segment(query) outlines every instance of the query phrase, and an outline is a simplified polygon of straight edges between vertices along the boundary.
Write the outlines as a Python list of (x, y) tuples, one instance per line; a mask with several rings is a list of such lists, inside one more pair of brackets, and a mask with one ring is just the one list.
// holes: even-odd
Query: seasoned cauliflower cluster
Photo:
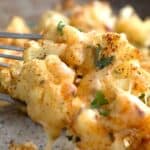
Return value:
[(150, 44), (150, 19), (148, 18), (143, 21), (135, 12), (134, 10), (131, 6), (127, 6), (121, 10), (120, 15), (116, 22), (116, 31), (119, 32), (123, 32), (127, 35), (129, 40), (138, 46), (149, 46)]
[[(43, 39), (36, 41), (28, 41), (25, 45), (25, 49), (23, 53), (24, 62), (17, 62), (7, 68), (0, 70), (0, 88), (14, 98), (22, 101), (27, 104), (27, 112), (30, 117), (43, 126), (49, 137), (49, 144), (46, 149), (50, 149), (56, 138), (60, 135), (62, 130), (66, 129), (68, 134), (72, 137), (74, 143), (79, 150), (134, 150), (139, 149), (150, 150), (150, 144), (150, 71), (144, 63), (148, 61), (149, 55), (128, 42), (127, 36), (132, 41), (129, 34), (121, 34), (113, 32), (107, 32), (106, 26), (107, 22), (102, 19), (104, 14), (98, 15), (101, 11), (101, 7), (106, 11), (111, 9), (105, 4), (98, 2), (81, 7), (76, 7), (72, 14), (68, 18), (57, 12), (48, 12), (43, 15), (41, 23), (36, 29), (43, 34)], [(80, 20), (85, 14), (88, 19)], [(110, 12), (108, 11), (107, 19), (111, 18)], [(80, 32), (78, 25), (84, 30)], [(141, 44), (145, 49), (145, 43), (141, 42)], [(116, 31), (118, 29), (116, 21)], [(110, 27), (115, 28), (115, 25)], [(91, 23), (89, 27), (89, 22)]]
[[(14, 16), (5, 30), (6, 32), (19, 33), (31, 33), (31, 30), (30, 29), (24, 20), (23, 18), (22, 20), (22, 18), (18, 16)], [(3, 45), (12, 45), (17, 46), (24, 47), (24, 44), (29, 41), (25, 39), (18, 39), (0, 38), (0, 43)], [(4, 50), (0, 49), (0, 53), (4, 53), (8, 55), (14, 54), (15, 55), (22, 56), (22, 54), (21, 53), (16, 51)], [(15, 61), (13, 60), (12, 62), (12, 60), (4, 58), (0, 58), (0, 62), (5, 62), (11, 64), (13, 62)]]

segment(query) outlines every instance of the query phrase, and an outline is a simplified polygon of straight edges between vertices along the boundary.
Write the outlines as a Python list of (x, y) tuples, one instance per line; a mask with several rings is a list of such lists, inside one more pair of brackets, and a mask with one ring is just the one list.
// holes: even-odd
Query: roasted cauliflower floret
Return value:
[(107, 3), (103, 2), (94, 1), (96, 2), (91, 2), (91, 3), (84, 6), (77, 6), (74, 8), (70, 17), (70, 24), (76, 27), (80, 30), (82, 31), (86, 31), (97, 30), (101, 32), (111, 31), (113, 28), (114, 23), (115, 19), (116, 18), (112, 15), (112, 11), (110, 7)]
[(125, 8), (121, 10), (120, 16), (116, 22), (116, 31), (120, 33), (121, 32), (125, 33), (130, 41), (135, 44), (139, 46), (146, 46), (150, 45), (150, 20), (148, 19), (143, 21), (134, 11), (133, 8), (129, 7), (125, 7)]
[[(46, 32), (44, 34), (44, 38), (50, 40), (54, 40), (52, 41), (58, 42), (70, 44), (70, 45), (75, 43), (84, 41), (86, 38), (86, 36), (76, 28), (71, 26), (60, 20), (56, 23), (56, 22), (52, 20), (55, 24), (53, 30), (51, 25)], [(50, 32), (55, 32), (54, 34)]]
[[(31, 31), (30, 29), (24, 20), (24, 19), (18, 16), (15, 16), (15, 18), (14, 16), (8, 25), (6, 29), (6, 32), (19, 33), (30, 33)], [(24, 47), (24, 44), (29, 40), (23, 39), (14, 39), (4, 38), (0, 38), (0, 43), (3, 45), (14, 45), (22, 47)], [(22, 53), (14, 51), (6, 50), (0, 50), (0, 53), (8, 54), (9, 55), (13, 55), (11, 54), (15, 55), (22, 56)], [(15, 62), (14, 61), (14, 60), (9, 59), (5, 58), (0, 58), (0, 62), (11, 63)]]
[[(55, 11), (48, 11), (44, 13), (41, 18), (39, 22), (38, 28), (37, 26), (39, 32), (43, 32), (47, 31), (48, 28), (52, 28), (52, 27), (56, 26), (56, 24), (60, 21), (62, 21), (68, 24), (69, 22), (70, 21), (66, 18), (68, 17), (66, 17), (60, 13), (59, 13)], [(55, 21), (55, 25), (54, 23)]]
[(57, 25), (58, 25), (60, 21), (64, 23), (64, 24), (68, 24), (69, 22), (67, 18), (63, 15), (55, 11), (49, 11), (44, 14), (43, 15), (41, 18), (39, 25), (37, 28), (38, 28), (38, 32), (40, 32), (44, 34), (46, 39), (48, 39), (56, 41), (61, 41), (61, 36), (57, 36), (59, 35), (57, 31)]
[[(124, 150), (127, 148), (132, 150), (142, 146), (142, 144), (146, 144), (148, 146), (148, 141), (143, 142), (145, 138), (149, 141), (147, 138), (146, 133), (149, 134), (149, 129), (150, 113), (150, 109), (142, 102), (136, 97), (132, 95), (128, 92), (126, 92), (118, 88), (112, 86), (109, 78), (103, 76), (101, 81), (106, 87), (101, 89), (105, 89), (104, 92), (107, 99), (109, 98), (109, 102), (108, 102), (106, 107), (103, 107), (103, 110), (110, 110), (109, 116), (99, 111), (102, 109), (102, 108), (92, 109), (88, 107), (82, 109), (78, 115), (77, 119), (73, 122), (73, 130), (80, 139), (76, 144), (82, 149), (90, 150), (91, 149), (95, 150), (100, 148), (106, 150), (106, 149), (119, 150), (121, 148)], [(108, 91), (106, 91), (109, 90), (109, 94)]]
[[(13, 17), (11, 21), (8, 25), (6, 29), (7, 32), (20, 33), (30, 33), (31, 31), (27, 24), (26, 23), (24, 19), (18, 16), (14, 16), (16, 17)], [(24, 44), (25, 43), (29, 40), (19, 39), (0, 39), (0, 42), (6, 43), (7, 45), (10, 44), (8, 45), (13, 45), (22, 46), (23, 48)]]
[[(58, 136), (59, 134), (58, 128), (60, 130), (64, 127), (65, 123), (66, 113), (66, 102), (70, 103), (69, 102), (76, 92), (76, 88), (74, 84), (73, 85), (75, 75), (74, 71), (71, 69), (58, 58), (58, 56), (53, 55), (49, 55), (45, 60), (40, 60), (34, 59), (24, 64), (19, 73), (16, 74), (12, 73), (12, 70), (9, 70), (10, 74), (10, 81), (4, 81), (3, 78), (4, 77), (6, 73), (1, 72), (1, 78), (0, 76), (1, 81), (5, 82), (5, 83), (1, 84), (6, 86), (4, 87), (8, 87), (8, 93), (11, 93), (14, 98), (20, 99), (25, 102), (29, 104), (27, 107), (29, 115), (30, 115), (33, 120), (38, 122), (42, 124), (45, 128), (45, 129), (49, 129), (49, 125), (51, 124), (52, 125), (51, 131), (54, 137)], [(53, 127), (58, 129), (57, 130), (53, 129), (52, 130)], [(49, 109), (51, 109), (51, 113), (49, 113)], [(18, 72), (17, 68), (15, 72)], [(33, 105), (37, 106), (33, 108)], [(41, 109), (42, 111), (44, 113), (41, 113)]]
[(34, 41), (31, 41), (29, 42), (25, 45), (26, 49), (25, 47), (23, 58), (24, 56), (24, 61), (28, 61), (36, 58), (39, 59), (43, 59), (47, 56), (51, 54), (61, 56), (63, 53), (66, 47), (66, 45), (62, 43), (63, 44), (59, 43), (54, 43), (53, 41), (43, 40), (38, 42)]

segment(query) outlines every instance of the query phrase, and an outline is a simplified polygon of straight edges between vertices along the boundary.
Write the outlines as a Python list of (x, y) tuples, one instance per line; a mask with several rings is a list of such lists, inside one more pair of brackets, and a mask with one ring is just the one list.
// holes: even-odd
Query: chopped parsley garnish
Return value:
[(107, 56), (99, 57), (100, 53), (100, 52), (102, 49), (101, 45), (99, 44), (98, 44), (95, 46), (88, 45), (87, 48), (90, 48), (94, 50), (95, 54), (95, 63), (96, 67), (99, 67), (97, 68), (102, 69), (107, 66), (111, 64), (114, 59), (114, 56), (110, 56), (106, 57)]
[(102, 69), (112, 63), (112, 62), (114, 58), (114, 56), (107, 57), (103, 57), (99, 58), (99, 54), (102, 49), (101, 45), (100, 44), (97, 44), (96, 48), (95, 46), (95, 63), (98, 68)]
[(111, 57), (102, 57), (99, 61), (98, 59), (96, 64), (98, 68), (99, 67), (101, 69), (102, 69), (112, 63), (112, 62), (114, 58), (114, 56), (109, 56)]
[(101, 115), (105, 116), (109, 115), (109, 111), (101, 108), (101, 106), (108, 104), (108, 100), (104, 97), (104, 94), (100, 91), (99, 90), (96, 94), (95, 98), (94, 99), (91, 104), (91, 107), (94, 109), (98, 109), (98, 110), (100, 114)]
[(58, 25), (57, 26), (57, 30), (62, 36), (63, 34), (63, 28), (65, 27), (65, 23), (63, 21), (59, 21)]
[(145, 96), (145, 94), (143, 92), (139, 97), (139, 99), (144, 100)]
[(81, 32), (82, 32), (84, 31), (80, 28), (76, 28)]
[(110, 112), (109, 110), (101, 109), (100, 108), (99, 113), (100, 115), (107, 116), (111, 113)]
[(141, 94), (138, 98), (147, 105), (148, 103), (147, 104), (148, 100), (147, 102), (148, 98), (146, 94), (145, 96), (145, 93), (141, 93)]
[(91, 107), (94, 108), (98, 108), (103, 105), (108, 104), (108, 100), (106, 98), (105, 100), (104, 94), (100, 91), (99, 90), (96, 94), (96, 95), (94, 99), (91, 104)]

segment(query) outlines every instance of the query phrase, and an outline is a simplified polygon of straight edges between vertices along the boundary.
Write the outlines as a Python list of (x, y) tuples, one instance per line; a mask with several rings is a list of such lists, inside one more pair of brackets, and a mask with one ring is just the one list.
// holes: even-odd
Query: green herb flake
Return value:
[(80, 28), (76, 28), (81, 32), (82, 32), (84, 31)]
[(104, 109), (100, 107), (107, 104), (108, 104), (108, 100), (104, 97), (104, 94), (100, 91), (99, 90), (96, 94), (94, 99), (91, 104), (91, 108), (96, 109), (98, 109), (99, 114), (103, 116), (107, 116), (111, 113), (109, 112), (111, 111), (107, 110)]
[(99, 113), (99, 114), (103, 116), (107, 116), (111, 113), (110, 112), (109, 110), (101, 109), (100, 108)]
[(139, 97), (139, 99), (143, 100), (145, 98), (145, 94), (143, 92)]
[(94, 108), (100, 108), (100, 106), (108, 104), (108, 100), (104, 97), (104, 94), (100, 91), (99, 90), (96, 94), (96, 95), (94, 99), (91, 104), (91, 107)]
[(96, 48), (95, 46), (96, 54), (100, 55), (99, 54), (100, 50), (102, 50), (102, 48), (100, 44), (97, 44)]
[(142, 93), (138, 98), (144, 102), (145, 104), (145, 93)]
[(100, 50), (101, 52), (102, 48), (100, 44), (97, 44), (96, 48), (95, 46), (95, 62), (96, 66), (100, 69), (102, 69), (107, 66), (111, 64), (114, 59), (114, 56), (106, 57), (99, 58)]
[(57, 30), (62, 36), (63, 34), (63, 28), (65, 27), (65, 23), (63, 21), (59, 21), (58, 25), (57, 26)]
[(114, 56), (109, 56), (111, 57), (103, 57), (99, 60), (97, 61), (96, 66), (100, 68), (101, 69), (102, 69), (107, 66), (111, 64), (114, 59)]

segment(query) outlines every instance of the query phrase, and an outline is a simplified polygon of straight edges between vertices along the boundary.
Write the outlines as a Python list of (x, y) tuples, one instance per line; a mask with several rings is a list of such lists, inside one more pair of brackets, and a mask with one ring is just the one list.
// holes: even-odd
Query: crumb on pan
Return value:
[(27, 142), (23, 144), (15, 144), (13, 141), (11, 144), (10, 142), (9, 149), (10, 150), (38, 150), (37, 146), (31, 142)]

